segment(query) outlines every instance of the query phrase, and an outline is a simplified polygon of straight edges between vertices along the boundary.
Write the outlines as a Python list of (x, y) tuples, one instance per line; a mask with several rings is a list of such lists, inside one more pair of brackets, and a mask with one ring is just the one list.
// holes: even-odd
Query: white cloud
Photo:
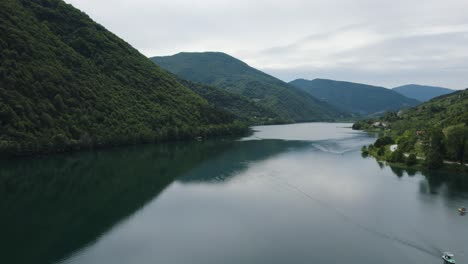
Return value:
[(108, 0), (65, 0), (88, 13), (94, 19), (127, 41), (147, 56), (172, 54), (182, 51), (223, 51), (241, 59), (253, 66), (270, 72), (285, 80), (302, 77), (307, 78), (322, 77), (349, 80), (386, 86), (400, 85), (408, 82), (447, 86), (453, 88), (467, 88), (468, 82), (463, 76), (468, 76), (468, 15), (468, 0), (402, 0), (386, 1), (364, 0), (256, 0)]

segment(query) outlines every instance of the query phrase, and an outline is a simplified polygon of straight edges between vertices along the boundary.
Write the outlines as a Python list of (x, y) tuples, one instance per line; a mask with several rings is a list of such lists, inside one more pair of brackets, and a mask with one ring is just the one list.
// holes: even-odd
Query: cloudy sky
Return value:
[(286, 81), (298, 78), (326, 78), (366, 83), (389, 87), (412, 83), (442, 86), (458, 89), (468, 88), (468, 0), (278, 0), (65, 0), (89, 15), (95, 20), (128, 42), (147, 56), (171, 55), (183, 51), (222, 51), (240, 59), (255, 67)]

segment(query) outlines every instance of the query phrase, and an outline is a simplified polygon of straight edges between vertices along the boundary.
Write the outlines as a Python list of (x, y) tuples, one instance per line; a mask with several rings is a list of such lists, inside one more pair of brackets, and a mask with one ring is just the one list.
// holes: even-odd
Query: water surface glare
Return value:
[(4, 263), (51, 263), (74, 264), (109, 263), (115, 264), (146, 263), (236, 264), (241, 263), (438, 263), (442, 263), (441, 251), (454, 252), (458, 263), (468, 263), (468, 216), (457, 215), (457, 207), (468, 206), (468, 179), (461, 175), (446, 173), (423, 173), (393, 168), (361, 156), (360, 147), (375, 141), (371, 135), (350, 130), (350, 124), (330, 123), (307, 123), (288, 125), (255, 127), (254, 135), (238, 140), (225, 140), (132, 147), (103, 151), (3, 162), (0, 168), (1, 250)]

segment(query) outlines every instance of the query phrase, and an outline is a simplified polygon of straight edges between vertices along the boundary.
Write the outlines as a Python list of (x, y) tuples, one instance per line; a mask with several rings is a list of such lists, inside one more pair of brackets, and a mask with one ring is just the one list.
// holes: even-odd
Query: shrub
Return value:
[(417, 158), (415, 154), (413, 153), (411, 153), (406, 160), (406, 164), (410, 166), (415, 165), (417, 162)]
[(394, 140), (390, 137), (389, 136), (385, 136), (380, 138), (375, 141), (374, 146), (379, 148), (380, 147), (387, 145), (394, 144)]

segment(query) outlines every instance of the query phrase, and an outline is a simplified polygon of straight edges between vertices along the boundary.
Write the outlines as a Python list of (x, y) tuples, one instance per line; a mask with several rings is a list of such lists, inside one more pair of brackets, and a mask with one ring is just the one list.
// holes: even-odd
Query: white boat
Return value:
[(444, 252), (442, 256), (443, 260), (444, 258), (445, 263), (455, 264), (454, 254), (453, 254), (449, 252)]

